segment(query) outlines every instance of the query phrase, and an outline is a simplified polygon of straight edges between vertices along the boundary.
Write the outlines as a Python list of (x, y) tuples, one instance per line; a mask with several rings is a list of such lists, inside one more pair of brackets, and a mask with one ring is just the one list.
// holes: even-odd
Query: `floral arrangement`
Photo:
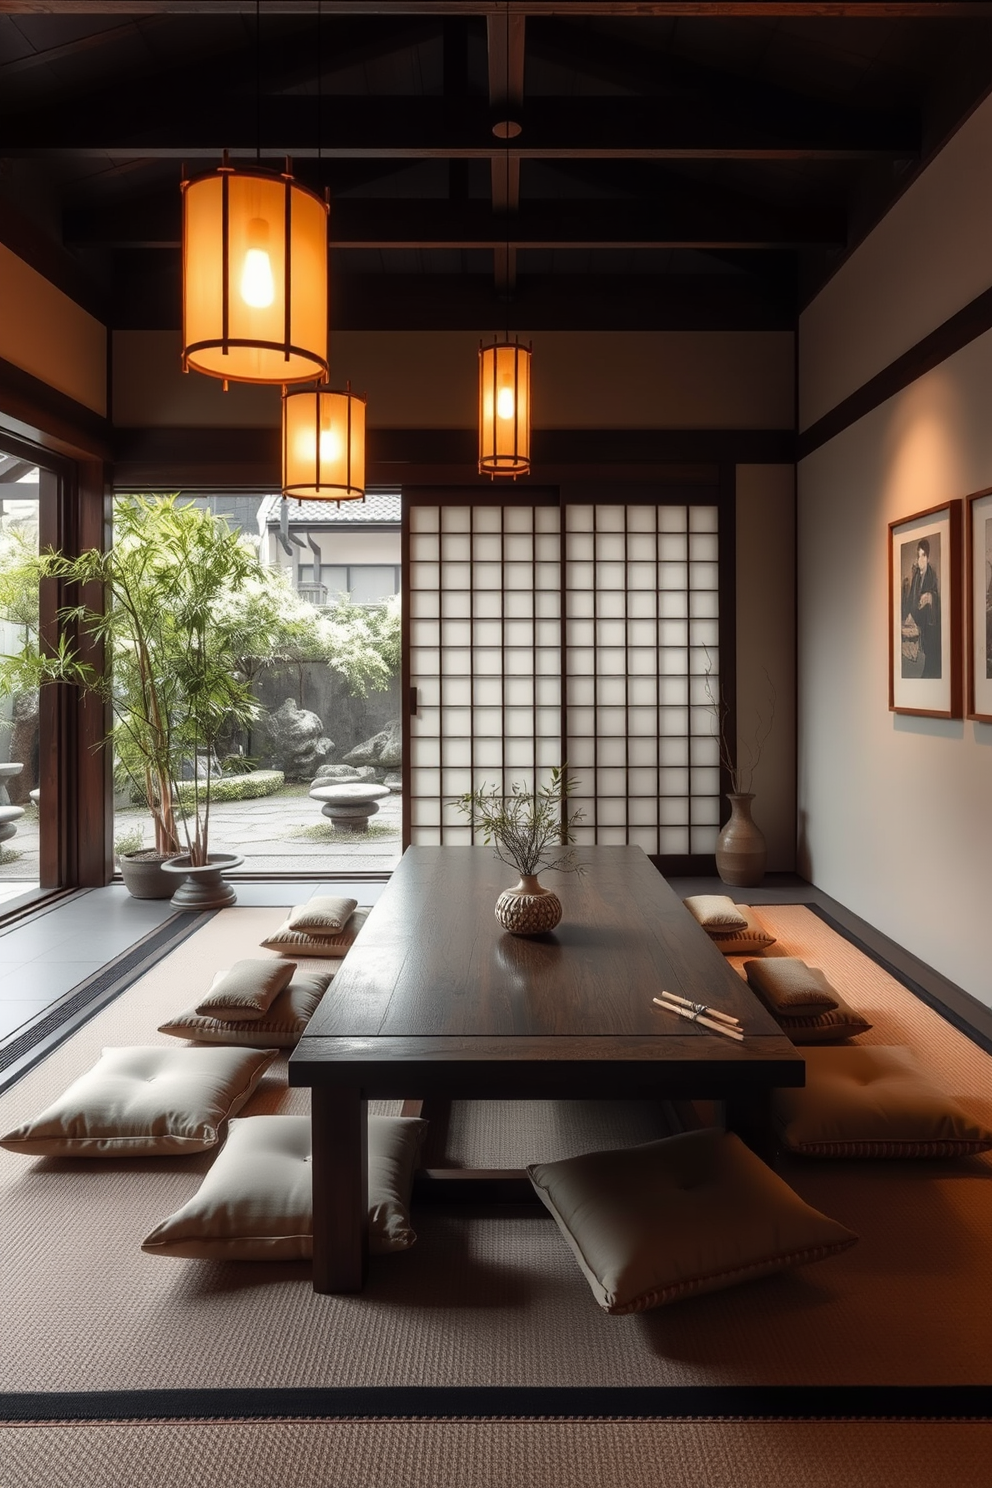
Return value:
[(473, 826), (481, 832), (486, 845), (492, 845), (496, 856), (523, 876), (534, 876), (544, 869), (581, 872), (583, 867), (575, 861), (571, 851), (563, 851), (573, 840), (573, 828), (585, 815), (581, 809), (567, 814), (563, 804), (577, 787), (578, 781), (567, 776), (567, 764), (551, 768), (550, 782), (533, 791), (514, 781), (508, 795), (492, 785), (467, 793), (457, 800), (458, 809), (469, 817)]

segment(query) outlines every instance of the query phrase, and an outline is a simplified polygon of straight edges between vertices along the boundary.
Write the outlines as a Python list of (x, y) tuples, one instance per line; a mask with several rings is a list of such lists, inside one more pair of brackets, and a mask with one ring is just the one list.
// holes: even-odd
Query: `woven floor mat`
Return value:
[(987, 1488), (992, 1457), (992, 1425), (945, 1423), (486, 1422), (309, 1422), (169, 1424), (20, 1427), (0, 1428), (0, 1457), (18, 1488), (199, 1488), (251, 1482), (274, 1488), (420, 1488), (431, 1483), (469, 1488), (545, 1488), (557, 1482), (572, 1488), (845, 1488)]
[[(808, 1385), (972, 1386), (992, 1380), (992, 1287), (987, 1248), (992, 1228), (992, 1163), (984, 1158), (928, 1163), (790, 1163), (782, 1173), (807, 1200), (858, 1232), (860, 1243), (832, 1260), (634, 1317), (611, 1318), (600, 1312), (554, 1224), (537, 1211), (489, 1217), (422, 1208), (413, 1215), (420, 1241), (410, 1252), (373, 1259), (368, 1289), (357, 1297), (315, 1296), (306, 1264), (197, 1263), (145, 1256), (139, 1248), (144, 1234), (194, 1192), (213, 1157), (104, 1163), (30, 1160), (0, 1151), (4, 1343), (0, 1353), (0, 1390), (14, 1392), (379, 1387), (686, 1387)], [(0, 1100), (0, 1130), (38, 1110), (95, 1059), (104, 1044), (167, 1042), (154, 1029), (166, 1016), (191, 1004), (219, 966), (249, 954), (282, 910), (225, 910)], [(780, 938), (776, 950), (819, 964), (876, 1024), (869, 1041), (912, 1043), (960, 1098), (988, 1121), (991, 1059), (801, 906), (760, 911)], [(582, 1111), (580, 1121), (516, 1109), (517, 1128), (496, 1104), (469, 1113), (480, 1126), (453, 1129), (463, 1158), (474, 1144), (496, 1158), (558, 1157), (569, 1144), (606, 1146), (653, 1136), (645, 1106)], [(306, 1110), (306, 1092), (285, 1088), (285, 1063), (279, 1062), (245, 1111)]]

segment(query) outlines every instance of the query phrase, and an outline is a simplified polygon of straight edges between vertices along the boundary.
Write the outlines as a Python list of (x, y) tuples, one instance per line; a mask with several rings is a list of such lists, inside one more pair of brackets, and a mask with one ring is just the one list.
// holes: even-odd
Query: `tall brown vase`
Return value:
[(765, 838), (751, 817), (751, 803), (754, 798), (753, 793), (728, 793), (728, 799), (731, 805), (731, 816), (718, 834), (715, 853), (717, 870), (722, 881), (730, 886), (749, 887), (761, 884), (765, 871), (767, 852)]

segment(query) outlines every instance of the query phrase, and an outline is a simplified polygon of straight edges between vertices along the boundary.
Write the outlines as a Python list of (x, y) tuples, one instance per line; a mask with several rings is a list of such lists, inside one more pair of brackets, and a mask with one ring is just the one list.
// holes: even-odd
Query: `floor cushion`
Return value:
[[(141, 1248), (150, 1254), (199, 1259), (242, 1260), (298, 1260), (312, 1257), (312, 1206), (311, 1125), (308, 1115), (263, 1115), (232, 1121), (227, 1142), (192, 1199), (148, 1234)], [(417, 1156), (427, 1123), (419, 1118), (369, 1116), (369, 1244), (372, 1255), (410, 1248), (417, 1239), (409, 1218), (409, 1200)]]
[(330, 957), (341, 958), (353, 943), (371, 910), (371, 905), (355, 909), (341, 930), (323, 933), (293, 929), (288, 919), (260, 943), (262, 947), (276, 951), (282, 955), (305, 957)]
[(803, 1155), (823, 1157), (909, 1158), (958, 1156), (992, 1149), (992, 1132), (966, 1113), (942, 1086), (923, 1069), (909, 1049), (899, 1046), (855, 1046), (843, 1048), (811, 1048), (806, 1054), (806, 1088), (776, 1091), (773, 1098), (775, 1118), (787, 1149)]
[(735, 955), (752, 954), (775, 943), (776, 937), (768, 931), (750, 907), (738, 905), (736, 907), (745, 920), (745, 925), (733, 929), (723, 930), (705, 927), (714, 945), (725, 955)]
[(242, 1108), (277, 1053), (257, 1048), (184, 1048), (141, 1046), (104, 1049), (98, 1062), (37, 1117), (0, 1137), (0, 1146), (28, 1155), (84, 1157), (167, 1156), (201, 1151), (217, 1144), (223, 1123)]
[[(159, 1027), (158, 1031), (174, 1037), (205, 1043), (254, 1046), (260, 1048), (295, 1048), (335, 972), (296, 972), (288, 985), (276, 998), (265, 1014), (249, 1019), (227, 1018), (202, 1014), (199, 1006), (177, 1015)], [(294, 963), (284, 963), (292, 969)]]
[(858, 1237), (844, 1226), (809, 1206), (735, 1135), (712, 1127), (624, 1149), (591, 1153), (551, 1163), (531, 1165), (527, 1171), (538, 1194), (555, 1219), (601, 1307), (610, 1314), (636, 1313), (698, 1293), (716, 1290), (795, 1265), (821, 1260), (853, 1245)]
[(274, 1001), (290, 982), (295, 968), (294, 963), (277, 960), (256, 958), (240, 960), (231, 967), (216, 973), (207, 994), (197, 1006), (196, 1011), (207, 1016), (236, 1018), (240, 1020), (261, 1018), (266, 1014)]
[(746, 928), (747, 918), (727, 895), (697, 895), (687, 897), (683, 901), (684, 905), (703, 928), (724, 933), (734, 929)]
[[(833, 1004), (784, 1005), (783, 990), (794, 985), (794, 974), (789, 968), (780, 981), (777, 970), (780, 961), (789, 961), (794, 968), (795, 958), (772, 958), (744, 962), (744, 970), (750, 985), (792, 1042), (801, 1045), (835, 1043), (870, 1031), (872, 1023), (846, 1001), (823, 977), (821, 985), (824, 995), (829, 995)], [(815, 970), (807, 967), (806, 972)]]
[(357, 907), (357, 899), (338, 896), (319, 895), (313, 897), (306, 903), (292, 908), (288, 917), (288, 925), (294, 930), (324, 934), (341, 932)]
[(746, 962), (744, 968), (749, 984), (760, 993), (766, 1004), (777, 1012), (792, 1013), (798, 1009), (817, 1008), (835, 1008), (838, 1004), (838, 996), (820, 969), (809, 966), (798, 957), (781, 956)]

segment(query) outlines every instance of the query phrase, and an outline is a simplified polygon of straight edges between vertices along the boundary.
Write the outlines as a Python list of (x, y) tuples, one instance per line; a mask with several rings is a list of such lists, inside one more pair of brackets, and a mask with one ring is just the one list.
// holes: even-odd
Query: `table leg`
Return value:
[(368, 1254), (368, 1104), (357, 1089), (331, 1089), (316, 1087), (312, 1089), (313, 1289), (319, 1293), (343, 1293), (360, 1291), (365, 1283)]
[(769, 1166), (775, 1165), (779, 1143), (772, 1115), (772, 1092), (768, 1090), (753, 1090), (744, 1095), (728, 1098), (724, 1103), (724, 1124), (726, 1129), (734, 1132)]

